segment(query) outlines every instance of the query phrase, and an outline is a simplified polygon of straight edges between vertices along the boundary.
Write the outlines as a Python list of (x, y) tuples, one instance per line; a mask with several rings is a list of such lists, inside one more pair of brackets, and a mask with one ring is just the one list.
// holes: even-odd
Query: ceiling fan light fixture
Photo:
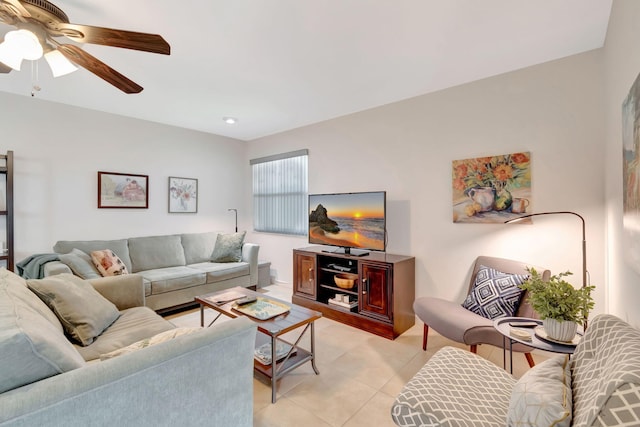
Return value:
[(22, 54), (18, 50), (14, 49), (9, 45), (5, 42), (0, 44), (0, 62), (8, 66), (17, 71), (20, 71), (23, 58)]
[(54, 77), (62, 76), (73, 72), (79, 69), (61, 53), (57, 50), (53, 49), (44, 54), (45, 59), (48, 63)]
[(222, 117), (224, 122), (229, 125), (233, 125), (237, 124), (239, 120), (237, 118), (229, 116)]
[(3, 44), (7, 44), (8, 48), (13, 49), (20, 53), (24, 59), (31, 60), (36, 60), (42, 57), (43, 53), (43, 49), (37, 36), (31, 31), (24, 29), (17, 30), (8, 32), (5, 36), (5, 40)]

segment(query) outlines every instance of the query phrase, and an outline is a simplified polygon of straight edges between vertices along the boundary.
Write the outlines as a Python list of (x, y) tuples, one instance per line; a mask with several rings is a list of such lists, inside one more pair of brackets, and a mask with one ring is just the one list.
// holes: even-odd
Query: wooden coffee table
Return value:
[[(195, 297), (195, 302), (200, 303), (201, 324), (204, 328), (204, 308), (211, 308), (219, 313), (209, 325), (210, 326), (222, 315), (233, 318), (246, 315), (237, 310), (236, 299), (243, 296), (249, 296), (268, 300), (289, 306), (289, 311), (266, 320), (261, 320), (251, 316), (246, 316), (258, 323), (258, 332), (256, 340), (256, 348), (270, 342), (271, 346), (271, 364), (266, 365), (254, 359), (254, 371), (266, 377), (271, 381), (272, 395), (272, 403), (276, 403), (276, 381), (281, 378), (289, 372), (305, 363), (310, 362), (315, 373), (319, 374), (315, 361), (315, 342), (314, 321), (323, 316), (319, 312), (287, 302), (282, 301), (242, 287), (237, 287)], [(285, 343), (291, 346), (290, 352), (276, 361), (277, 342)], [(304, 327), (293, 344), (278, 337), (286, 333)], [(308, 329), (310, 333), (310, 348), (306, 349), (299, 346), (300, 341)]]

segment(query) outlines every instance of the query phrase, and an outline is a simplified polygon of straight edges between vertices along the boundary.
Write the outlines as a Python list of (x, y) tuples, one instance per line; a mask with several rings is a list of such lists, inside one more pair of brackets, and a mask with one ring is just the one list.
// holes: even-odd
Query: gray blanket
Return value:
[(59, 260), (59, 254), (55, 253), (47, 253), (43, 254), (34, 254), (20, 261), (16, 265), (17, 269), (20, 276), (26, 279), (39, 279), (44, 277), (44, 265), (49, 262)]

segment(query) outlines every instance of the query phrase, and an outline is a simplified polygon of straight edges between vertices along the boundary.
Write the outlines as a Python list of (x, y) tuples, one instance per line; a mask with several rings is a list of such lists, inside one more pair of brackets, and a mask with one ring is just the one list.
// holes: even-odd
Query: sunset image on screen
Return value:
[(385, 192), (370, 192), (368, 193), (353, 193), (309, 195), (309, 239), (310, 243), (379, 250), (384, 250), (385, 244)]

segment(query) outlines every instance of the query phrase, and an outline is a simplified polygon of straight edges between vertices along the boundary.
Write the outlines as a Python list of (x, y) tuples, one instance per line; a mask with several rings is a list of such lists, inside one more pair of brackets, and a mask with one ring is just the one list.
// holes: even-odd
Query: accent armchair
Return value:
[[(419, 319), (424, 322), (423, 335), (423, 350), (426, 350), (428, 333), (430, 327), (445, 337), (454, 341), (469, 345), (471, 353), (476, 353), (478, 344), (489, 344), (499, 347), (503, 347), (503, 336), (493, 327), (493, 321), (463, 307), (462, 303), (431, 297), (422, 297), (415, 300), (413, 306), (415, 312)], [(482, 266), (504, 273), (520, 275), (528, 275), (527, 267), (533, 267), (528, 263), (500, 258), (484, 256), (479, 256), (475, 262), (471, 276), (467, 295), (472, 292), (479, 272)], [(531, 306), (526, 301), (527, 297), (526, 293), (522, 297), (514, 316), (522, 317), (537, 318), (536, 314)], [(524, 353), (530, 366), (535, 366), (531, 353), (532, 348), (521, 344), (513, 343), (513, 351)], [(533, 266), (541, 274), (544, 280), (548, 280), (550, 276), (550, 271), (544, 268)]]

